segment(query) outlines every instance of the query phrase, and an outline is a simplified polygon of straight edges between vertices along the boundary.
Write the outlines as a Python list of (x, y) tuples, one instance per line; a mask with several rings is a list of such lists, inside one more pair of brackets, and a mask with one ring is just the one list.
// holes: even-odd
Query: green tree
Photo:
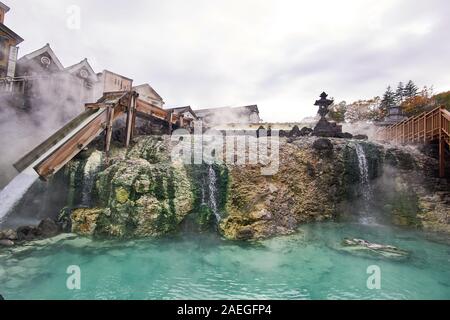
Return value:
[(445, 91), (447, 92), (442, 92), (433, 96), (433, 100), (435, 101), (436, 106), (444, 105), (448, 111), (449, 109), (450, 111), (450, 91)]
[(418, 88), (414, 83), (412, 80), (409, 80), (404, 89), (404, 94), (405, 98), (412, 98), (418, 95)]
[(418, 115), (424, 112), (429, 111), (434, 107), (434, 104), (432, 96), (432, 87), (430, 88), (424, 85), (423, 89), (414, 96), (409, 98), (406, 98), (401, 105), (401, 108), (404, 114), (408, 117)]
[(403, 82), (399, 82), (397, 89), (395, 93), (395, 99), (397, 104), (401, 104), (404, 100), (405, 92), (405, 88), (403, 84)]
[(391, 86), (388, 86), (385, 92), (381, 101), (380, 108), (383, 114), (387, 114), (389, 109), (392, 107), (393, 107), (397, 104), (396, 103), (395, 93), (392, 91)]
[(329, 119), (338, 123), (344, 122), (347, 109), (347, 105), (345, 101), (343, 101), (337, 104), (333, 104), (330, 108), (330, 112), (329, 110), (328, 117)]

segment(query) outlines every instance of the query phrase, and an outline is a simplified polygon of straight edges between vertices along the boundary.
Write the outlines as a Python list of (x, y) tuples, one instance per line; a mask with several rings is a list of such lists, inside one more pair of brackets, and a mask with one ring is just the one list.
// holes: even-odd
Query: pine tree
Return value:
[(399, 82), (397, 89), (395, 93), (395, 99), (397, 104), (399, 105), (404, 101), (405, 93), (405, 88), (403, 84), (403, 82)]
[(389, 109), (392, 107), (393, 107), (397, 104), (396, 103), (395, 93), (392, 91), (391, 86), (388, 86), (383, 96), (380, 107), (384, 114), (387, 114)]
[(418, 87), (416, 86), (412, 80), (410, 80), (406, 85), (404, 89), (404, 96), (407, 98), (412, 98), (416, 96), (417, 96), (418, 92)]

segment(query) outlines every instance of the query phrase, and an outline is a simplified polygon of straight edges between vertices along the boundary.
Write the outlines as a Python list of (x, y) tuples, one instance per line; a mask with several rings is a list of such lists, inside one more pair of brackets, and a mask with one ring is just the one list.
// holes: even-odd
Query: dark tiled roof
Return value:
[(0, 23), (0, 30), (4, 32), (17, 41), (17, 45), (25, 40), (22, 38), (13, 31), (7, 27), (7, 26), (2, 23)]

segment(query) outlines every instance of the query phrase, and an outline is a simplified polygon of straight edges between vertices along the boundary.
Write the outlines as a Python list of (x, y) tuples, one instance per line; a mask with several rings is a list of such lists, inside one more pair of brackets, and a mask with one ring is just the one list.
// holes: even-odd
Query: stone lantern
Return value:
[(316, 136), (329, 137), (338, 137), (342, 135), (342, 126), (338, 125), (334, 122), (329, 122), (326, 118), (326, 116), (329, 112), (329, 107), (334, 101), (326, 98), (328, 95), (324, 92), (320, 95), (320, 99), (316, 101), (314, 105), (319, 107), (318, 113), (321, 117), (314, 129), (312, 134)]

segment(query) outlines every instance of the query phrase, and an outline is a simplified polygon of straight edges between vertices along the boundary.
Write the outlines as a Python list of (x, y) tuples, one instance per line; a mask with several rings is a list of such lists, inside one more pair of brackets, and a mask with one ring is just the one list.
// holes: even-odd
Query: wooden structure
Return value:
[(445, 109), (445, 107), (441, 106), (430, 111), (404, 120), (393, 125), (380, 129), (377, 133), (377, 138), (382, 141), (400, 144), (423, 144), (433, 142), (439, 142), (439, 173), (440, 177), (445, 177), (445, 157), (446, 149), (450, 144), (450, 112)]
[(183, 127), (187, 127), (191, 124), (181, 116), (173, 114), (173, 112), (159, 108), (139, 99), (137, 93), (133, 91), (125, 92), (114, 92), (106, 93), (96, 103), (86, 104), (85, 111), (15, 163), (14, 166), (18, 171), (22, 171), (32, 165), (41, 178), (45, 179), (59, 170), (92, 142), (98, 136), (105, 131), (105, 146), (106, 158), (108, 158), (114, 121), (120, 117), (126, 114), (126, 129), (125, 146), (128, 147), (133, 136), (137, 116), (150, 121), (155, 118), (167, 122), (170, 133), (174, 126)]

